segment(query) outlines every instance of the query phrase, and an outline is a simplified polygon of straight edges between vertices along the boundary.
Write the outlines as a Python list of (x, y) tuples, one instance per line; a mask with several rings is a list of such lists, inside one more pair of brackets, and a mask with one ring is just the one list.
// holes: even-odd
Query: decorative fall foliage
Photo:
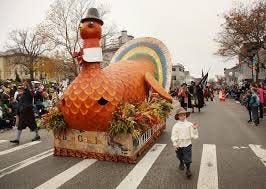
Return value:
[(48, 113), (43, 116), (41, 120), (42, 123), (39, 123), (41, 126), (42, 127), (46, 128), (47, 130), (51, 130), (55, 133), (59, 133), (65, 131), (66, 127), (67, 129), (67, 124), (65, 123), (64, 118), (60, 111), (59, 112), (58, 108), (54, 107), (55, 108), (50, 109)]
[(108, 133), (110, 137), (120, 134), (132, 134), (133, 137), (136, 138), (153, 126), (157, 124), (161, 124), (165, 122), (166, 119), (169, 115), (172, 108), (173, 108), (171, 103), (164, 99), (162, 99), (158, 96), (154, 97), (154, 96), (138, 104), (124, 103), (118, 105), (113, 115), (113, 119), (108, 130)]
[[(132, 134), (133, 137), (136, 138), (153, 126), (157, 124), (163, 124), (168, 116), (173, 107), (171, 103), (166, 100), (156, 96), (157, 97), (152, 97), (138, 104), (123, 103), (118, 105), (113, 115), (113, 119), (110, 124), (108, 131), (108, 135), (112, 137), (121, 134)], [(42, 119), (38, 120), (38, 126), (42, 128), (46, 128), (47, 130), (51, 130), (56, 133), (64, 132), (67, 127), (67, 125), (64, 120), (64, 118), (58, 108), (54, 107), (55, 108), (50, 109), (48, 113), (43, 116)]]

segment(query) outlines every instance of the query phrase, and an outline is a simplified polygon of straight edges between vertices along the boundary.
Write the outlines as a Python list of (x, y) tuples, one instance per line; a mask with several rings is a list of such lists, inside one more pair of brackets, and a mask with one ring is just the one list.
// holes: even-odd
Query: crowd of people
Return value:
[(190, 85), (183, 83), (180, 87), (173, 91), (171, 91), (171, 95), (179, 101), (182, 108), (186, 109), (191, 108), (192, 114), (195, 110), (195, 107), (200, 112), (204, 106), (206, 101), (210, 100), (213, 101), (215, 93), (219, 94), (219, 98), (222, 102), (226, 98), (230, 98), (235, 100), (247, 108), (249, 116), (248, 122), (253, 123), (257, 126), (260, 122), (259, 118), (263, 118), (264, 109), (266, 96), (266, 84), (265, 80), (257, 84), (246, 81), (240, 85), (237, 84), (229, 86), (222, 86), (219, 90), (210, 85), (202, 86), (202, 84), (196, 84), (193, 80)]
[(226, 88), (226, 96), (229, 98), (233, 98), (237, 101), (242, 105), (246, 107), (249, 115), (248, 123), (254, 123), (255, 126), (258, 126), (260, 122), (259, 118), (263, 119), (264, 110), (266, 95), (266, 83), (262, 82), (258, 84), (252, 84), (246, 81), (241, 87), (238, 85), (233, 85), (229, 87)]
[[(4, 80), (6, 81), (1, 81), (0, 86), (0, 132), (11, 129), (19, 124), (18, 116), (24, 108), (28, 107), (32, 107), (34, 119), (39, 117), (46, 113), (49, 108), (54, 106), (62, 92), (62, 88), (59, 84), (53, 83), (48, 84), (44, 85), (37, 81), (28, 81), (26, 80), (22, 82), (16, 84), (8, 80)], [(24, 116), (20, 116), (21, 120), (25, 117), (30, 116), (28, 114)]]
[(199, 113), (204, 106), (206, 101), (210, 100), (213, 101), (214, 95), (214, 89), (211, 85), (207, 85), (203, 87), (203, 85), (199, 83), (196, 84), (193, 80), (190, 85), (188, 85), (185, 83), (184, 83), (179, 87), (181, 88), (176, 88), (176, 90), (171, 93), (173, 97), (178, 99), (182, 108), (183, 108), (186, 110), (189, 108), (191, 108), (191, 112), (194, 113), (197, 108)]

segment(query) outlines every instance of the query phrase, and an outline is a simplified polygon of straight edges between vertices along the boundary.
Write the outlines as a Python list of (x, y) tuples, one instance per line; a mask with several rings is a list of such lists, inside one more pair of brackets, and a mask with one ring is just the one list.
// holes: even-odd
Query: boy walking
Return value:
[(192, 144), (191, 140), (192, 138), (197, 139), (198, 137), (198, 129), (197, 131), (198, 126), (197, 124), (193, 124), (185, 119), (189, 116), (189, 112), (188, 112), (183, 108), (179, 108), (176, 113), (175, 118), (177, 121), (174, 126), (173, 125), (171, 139), (173, 143), (177, 157), (178, 158), (180, 162), (179, 167), (180, 170), (184, 170), (186, 165), (186, 175), (189, 179), (192, 175), (190, 168), (190, 164), (192, 163)]

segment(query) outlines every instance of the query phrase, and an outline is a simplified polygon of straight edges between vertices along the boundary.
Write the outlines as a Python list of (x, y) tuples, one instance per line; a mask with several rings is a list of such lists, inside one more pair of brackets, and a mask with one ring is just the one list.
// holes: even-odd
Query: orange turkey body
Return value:
[(81, 19), (80, 30), (80, 34), (83, 41), (83, 50), (76, 56), (81, 66), (81, 71), (79, 74), (66, 90), (59, 104), (59, 108), (62, 113), (69, 128), (88, 131), (107, 131), (109, 125), (112, 119), (112, 114), (115, 108), (119, 103), (132, 101), (137, 102), (144, 100), (148, 92), (146, 83), (152, 84), (153, 88), (167, 98), (172, 99), (165, 91), (160, 89), (160, 86), (155, 82), (154, 77), (155, 69), (153, 63), (145, 59), (141, 59), (134, 61), (122, 61), (114, 63), (103, 69), (100, 68), (100, 63), (102, 59), (102, 52), (100, 48), (101, 28), (104, 22), (97, 17), (88, 15), (87, 18)]
[(83, 65), (80, 73), (64, 93), (64, 97), (61, 106), (61, 110), (67, 123), (70, 128), (92, 131), (106, 131), (112, 119), (112, 112), (117, 104), (124, 101), (143, 101), (147, 95), (147, 92), (144, 77), (146, 72), (154, 73), (154, 65), (148, 61), (144, 63), (144, 60), (135, 62), (127, 61), (122, 61), (111, 65), (101, 70), (99, 63), (87, 64)]

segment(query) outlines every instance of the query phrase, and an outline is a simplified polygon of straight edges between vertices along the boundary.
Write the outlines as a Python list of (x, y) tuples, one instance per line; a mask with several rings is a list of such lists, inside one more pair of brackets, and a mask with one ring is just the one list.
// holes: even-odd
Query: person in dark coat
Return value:
[(196, 100), (196, 89), (195, 82), (193, 81), (191, 81), (191, 85), (188, 87), (188, 91), (190, 95), (190, 99), (192, 111), (192, 113), (194, 113), (194, 109)]
[(247, 94), (245, 98), (246, 98), (246, 103), (245, 101), (246, 107), (247, 109), (249, 114), (249, 118), (248, 123), (251, 123), (252, 121), (252, 117), (250, 104), (251, 96), (252, 96), (251, 91), (247, 91)]
[(16, 117), (16, 125), (18, 130), (16, 139), (9, 141), (12, 143), (19, 144), (20, 137), (23, 129), (24, 129), (27, 127), (29, 127), (31, 131), (34, 131), (35, 133), (35, 137), (31, 140), (33, 141), (40, 140), (40, 136), (39, 136), (37, 127), (36, 123), (35, 118), (33, 107), (33, 97), (32, 93), (30, 89), (30, 85), (28, 81), (23, 82), (23, 86), (19, 88), (19, 95), (20, 95), (17, 108)]
[(204, 105), (204, 98), (203, 89), (201, 84), (197, 84), (199, 85), (196, 85), (196, 93), (197, 99), (196, 108), (197, 106), (199, 113), (200, 111), (200, 110)]

